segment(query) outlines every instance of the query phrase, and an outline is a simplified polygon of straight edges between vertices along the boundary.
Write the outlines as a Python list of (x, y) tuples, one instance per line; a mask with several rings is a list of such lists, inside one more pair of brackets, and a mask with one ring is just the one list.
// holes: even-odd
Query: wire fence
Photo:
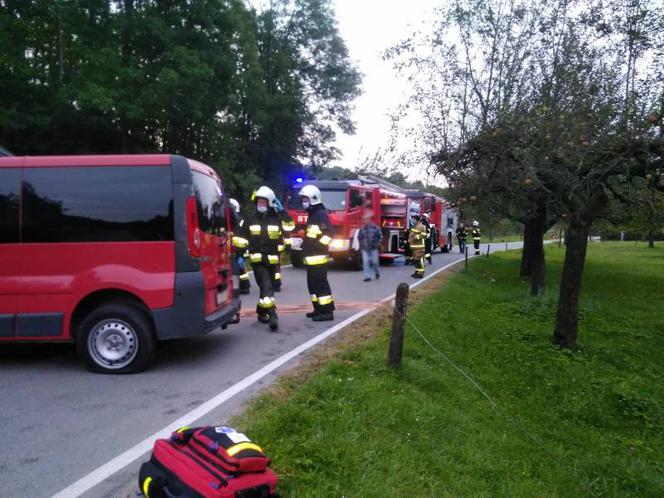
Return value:
[(495, 400), (470, 374), (460, 367), (445, 353), (428, 339), (415, 323), (395, 308), (394, 312), (399, 314), (424, 342), (428, 346), (441, 357), (467, 380), (491, 405), (495, 409), (495, 413), (520, 433), (536, 444), (539, 449), (543, 450), (560, 469), (575, 476), (578, 484), (582, 491), (589, 495), (596, 496), (601, 496), (601, 492), (588, 486), (585, 482), (580, 479), (578, 473), (579, 471), (575, 463), (567, 464), (562, 462), (567, 462), (567, 457), (556, 452), (551, 449), (540, 439), (534, 435), (526, 428), (513, 416), (506, 412)]

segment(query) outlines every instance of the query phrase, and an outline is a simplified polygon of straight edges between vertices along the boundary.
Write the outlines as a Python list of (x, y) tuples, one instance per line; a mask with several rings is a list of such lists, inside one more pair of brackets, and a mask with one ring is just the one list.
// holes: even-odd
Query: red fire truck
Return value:
[(456, 218), (443, 199), (421, 192), (406, 190), (375, 177), (362, 175), (358, 180), (324, 181), (312, 181), (300, 183), (293, 186), (286, 201), (286, 208), (296, 223), (296, 228), (292, 235), (291, 260), (295, 267), (302, 266), (301, 246), (307, 219), (307, 213), (302, 207), (298, 193), (304, 185), (312, 184), (319, 188), (333, 228), (333, 239), (329, 246), (330, 255), (335, 261), (349, 263), (353, 269), (362, 269), (361, 253), (353, 248), (353, 240), (357, 231), (363, 224), (362, 216), (365, 209), (371, 209), (373, 213), (373, 221), (383, 229), (383, 239), (380, 257), (382, 261), (393, 261), (403, 254), (403, 245), (410, 215), (431, 212), (431, 224), (436, 228), (435, 246), (448, 250), (452, 240)]
[(443, 252), (448, 252), (452, 250), (453, 244), (453, 236), (457, 227), (458, 217), (456, 212), (446, 200), (433, 194), (420, 191), (408, 190), (406, 193), (409, 204), (409, 216), (413, 214), (423, 215), (427, 212), (432, 231), (432, 251), (439, 249)]

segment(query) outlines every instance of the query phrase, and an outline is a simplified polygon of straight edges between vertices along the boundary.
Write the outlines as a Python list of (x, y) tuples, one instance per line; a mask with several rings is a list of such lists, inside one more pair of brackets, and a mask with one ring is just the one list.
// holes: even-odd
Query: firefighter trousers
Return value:
[(412, 255), (413, 257), (413, 261), (415, 268), (414, 272), (412, 276), (418, 278), (422, 278), (424, 274), (425, 268), (425, 252), (423, 246), (418, 246), (413, 249)]
[(236, 254), (233, 261), (233, 270), (234, 274), (238, 276), (239, 282), (239, 288), (240, 292), (245, 294), (249, 293), (250, 285), (249, 275), (245, 265), (243, 257), (238, 257)]
[(425, 265), (424, 263), (425, 259), (424, 255), (419, 257), (414, 257), (413, 259), (415, 268), (413, 276), (417, 278), (419, 278), (423, 277), (425, 269)]
[(275, 273), (277, 269), (277, 265), (269, 265), (262, 263), (254, 263), (253, 265), (254, 275), (256, 282), (259, 287), (259, 299), (257, 305), (256, 311), (258, 315), (265, 315), (274, 313), (276, 306), (276, 300), (274, 297), (274, 289), (272, 284)]
[(282, 281), (281, 280), (281, 266), (279, 263), (277, 266), (276, 264), (276, 269), (272, 277), (272, 283), (273, 289), (277, 292), (281, 290)]
[(328, 269), (328, 263), (314, 265), (307, 265), (307, 284), (313, 307), (315, 313), (327, 313), (332, 312), (335, 308), (334, 301), (330, 285), (328, 281), (327, 273)]
[(481, 239), (477, 238), (473, 240), (475, 251), (475, 255), (480, 255), (480, 245)]

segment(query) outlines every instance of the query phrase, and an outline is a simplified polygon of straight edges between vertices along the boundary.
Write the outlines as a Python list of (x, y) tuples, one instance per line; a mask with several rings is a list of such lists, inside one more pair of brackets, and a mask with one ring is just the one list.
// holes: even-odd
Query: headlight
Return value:
[(332, 251), (347, 251), (350, 247), (350, 241), (347, 239), (334, 239), (330, 242), (329, 246), (329, 250)]

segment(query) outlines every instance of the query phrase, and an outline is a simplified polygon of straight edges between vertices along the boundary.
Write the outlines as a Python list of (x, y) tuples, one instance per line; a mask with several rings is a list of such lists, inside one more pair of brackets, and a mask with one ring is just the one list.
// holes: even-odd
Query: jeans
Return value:
[(371, 278), (371, 268), (373, 267), (375, 275), (379, 275), (379, 253), (378, 249), (364, 250), (363, 248), (362, 252), (363, 270), (365, 278)]

